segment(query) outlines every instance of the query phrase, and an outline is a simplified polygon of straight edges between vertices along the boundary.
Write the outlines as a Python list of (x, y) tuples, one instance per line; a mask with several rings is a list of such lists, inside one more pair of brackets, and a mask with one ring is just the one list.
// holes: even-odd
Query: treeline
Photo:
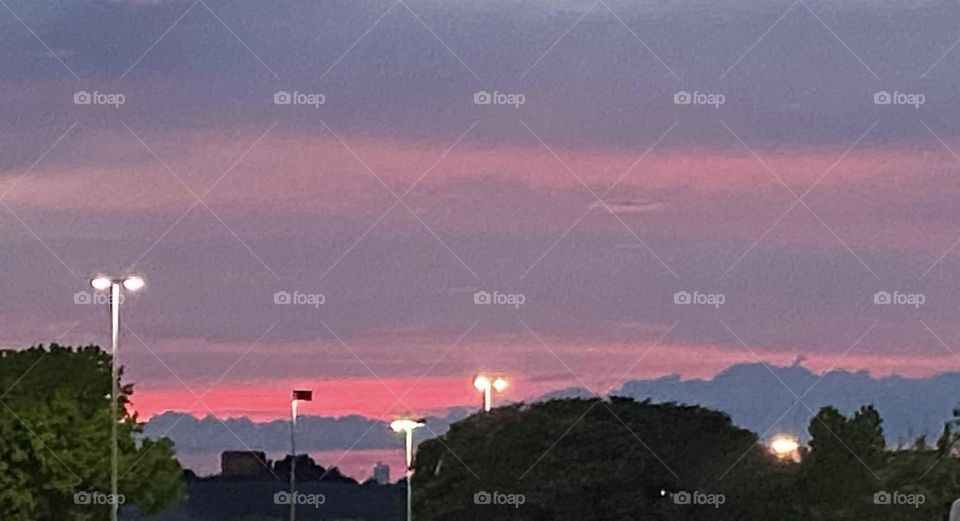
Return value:
[(416, 518), (423, 520), (460, 520), (595, 521), (644, 520), (785, 521), (942, 520), (949, 505), (960, 496), (960, 466), (954, 450), (958, 437), (952, 421), (945, 424), (942, 436), (931, 446), (921, 438), (913, 446), (888, 450), (884, 440), (881, 417), (868, 405), (847, 417), (831, 407), (824, 408), (809, 422), (809, 443), (800, 450), (799, 461), (779, 459), (753, 433), (735, 426), (725, 414), (695, 406), (641, 402), (623, 398), (571, 399), (499, 408), (455, 424), (445, 436), (420, 444), (414, 480)]

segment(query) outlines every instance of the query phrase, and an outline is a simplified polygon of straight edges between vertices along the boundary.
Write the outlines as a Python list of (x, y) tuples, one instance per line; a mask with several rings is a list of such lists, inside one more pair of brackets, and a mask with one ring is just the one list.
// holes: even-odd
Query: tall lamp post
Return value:
[(506, 379), (502, 377), (492, 377), (480, 374), (475, 376), (473, 384), (476, 389), (483, 393), (483, 407), (485, 412), (490, 412), (492, 405), (492, 392), (502, 393), (508, 387), (508, 383)]
[(412, 436), (414, 430), (425, 425), (425, 420), (400, 419), (392, 422), (390, 426), (393, 431), (398, 433), (403, 432), (405, 435), (405, 453), (407, 470), (406, 471), (407, 493), (407, 521), (412, 521), (412, 484), (411, 482), (413, 473), (412, 462), (413, 447)]
[(296, 513), (296, 490), (295, 485), (296, 459), (295, 434), (297, 415), (297, 407), (298, 401), (312, 401), (312, 390), (294, 390), (292, 394), (291, 407), (291, 454), (290, 477), (290, 521), (295, 521)]
[(136, 276), (113, 277), (103, 276), (97, 276), (90, 281), (91, 286), (98, 291), (110, 290), (110, 300), (112, 331), (111, 336), (111, 377), (112, 381), (110, 394), (111, 398), (111, 436), (112, 440), (111, 455), (111, 521), (117, 521), (119, 504), (118, 498), (119, 462), (118, 439), (118, 396), (120, 392), (118, 378), (118, 356), (120, 328), (120, 316), (121, 294), (124, 289), (133, 292), (142, 288), (145, 284), (143, 278)]

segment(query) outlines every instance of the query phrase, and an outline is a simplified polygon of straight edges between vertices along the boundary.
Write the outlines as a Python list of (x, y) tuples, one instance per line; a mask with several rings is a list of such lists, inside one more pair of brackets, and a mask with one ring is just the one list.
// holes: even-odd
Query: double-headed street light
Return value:
[(508, 383), (505, 378), (497, 376), (488, 376), (481, 374), (474, 377), (474, 388), (483, 393), (483, 407), (485, 412), (490, 412), (492, 405), (492, 392), (502, 393), (508, 387)]
[(144, 279), (138, 276), (111, 277), (105, 276), (97, 276), (90, 281), (91, 286), (96, 290), (101, 291), (111, 290), (110, 300), (112, 331), (112, 339), (111, 356), (112, 362), (111, 375), (112, 381), (111, 390), (112, 432), (111, 464), (112, 468), (111, 479), (111, 492), (113, 500), (111, 510), (111, 521), (117, 521), (119, 504), (118, 497), (118, 468), (119, 462), (117, 425), (118, 419), (118, 396), (120, 392), (118, 378), (118, 357), (120, 326), (120, 316), (121, 294), (123, 290), (134, 292), (142, 288), (145, 284)]
[(413, 450), (412, 435), (414, 430), (425, 425), (425, 420), (399, 419), (394, 421), (389, 425), (394, 432), (405, 434), (405, 453), (407, 470), (406, 471), (407, 493), (407, 521), (412, 521), (412, 479), (413, 469), (412, 465), (413, 455)]

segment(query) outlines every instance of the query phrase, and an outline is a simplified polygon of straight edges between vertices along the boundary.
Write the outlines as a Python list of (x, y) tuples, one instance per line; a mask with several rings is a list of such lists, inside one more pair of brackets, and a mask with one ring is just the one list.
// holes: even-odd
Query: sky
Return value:
[(470, 379), (478, 370), (509, 375), (512, 386), (500, 399), (517, 402), (570, 386), (603, 393), (640, 377), (710, 378), (733, 364), (755, 362), (920, 377), (958, 370), (957, 256), (960, 252), (960, 101), (954, 88), (960, 78), (960, 6), (950, 1), (674, 1), (647, 5), (617, 0), (354, 1), (92, 0), (0, 1), (0, 221), (3, 275), (0, 279), (0, 344), (14, 348), (55, 341), (71, 345), (109, 342), (109, 313), (86, 281), (97, 273), (142, 273), (148, 286), (124, 299), (121, 362), (135, 387), (134, 405), (144, 418), (167, 410), (271, 420), (287, 414), (290, 388), (305, 387), (317, 391), (305, 414), (385, 417), (480, 403)]

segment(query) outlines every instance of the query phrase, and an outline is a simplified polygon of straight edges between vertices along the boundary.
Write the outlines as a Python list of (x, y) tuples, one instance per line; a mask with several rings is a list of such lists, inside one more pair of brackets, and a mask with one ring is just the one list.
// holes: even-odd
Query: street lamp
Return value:
[(292, 394), (291, 407), (291, 454), (290, 477), (290, 521), (295, 521), (296, 511), (295, 513), (296, 501), (295, 475), (296, 463), (295, 433), (297, 414), (297, 407), (298, 401), (312, 401), (312, 390), (294, 390)]
[(506, 379), (498, 376), (492, 377), (480, 374), (474, 377), (474, 388), (483, 393), (483, 407), (485, 412), (490, 412), (492, 405), (492, 392), (502, 393), (508, 387), (508, 383)]
[(118, 497), (118, 467), (119, 463), (117, 426), (118, 418), (118, 396), (120, 392), (118, 378), (118, 357), (120, 326), (120, 316), (121, 294), (124, 289), (132, 292), (140, 289), (145, 285), (144, 278), (137, 276), (126, 276), (117, 278), (100, 275), (92, 279), (90, 283), (95, 290), (102, 291), (111, 290), (110, 300), (112, 331), (111, 363), (112, 361), (111, 374), (112, 381), (111, 390), (111, 409), (112, 413), (111, 432), (112, 439), (111, 456), (111, 492), (112, 496), (111, 509), (111, 521), (117, 521), (119, 504)]
[(406, 470), (407, 492), (407, 521), (412, 521), (412, 483), (411, 483), (413, 471), (412, 464), (412, 455), (413, 449), (412, 438), (412, 434), (414, 430), (425, 425), (425, 420), (399, 419), (392, 422), (390, 426), (393, 431), (398, 433), (402, 432), (405, 433), (405, 451), (407, 471)]

